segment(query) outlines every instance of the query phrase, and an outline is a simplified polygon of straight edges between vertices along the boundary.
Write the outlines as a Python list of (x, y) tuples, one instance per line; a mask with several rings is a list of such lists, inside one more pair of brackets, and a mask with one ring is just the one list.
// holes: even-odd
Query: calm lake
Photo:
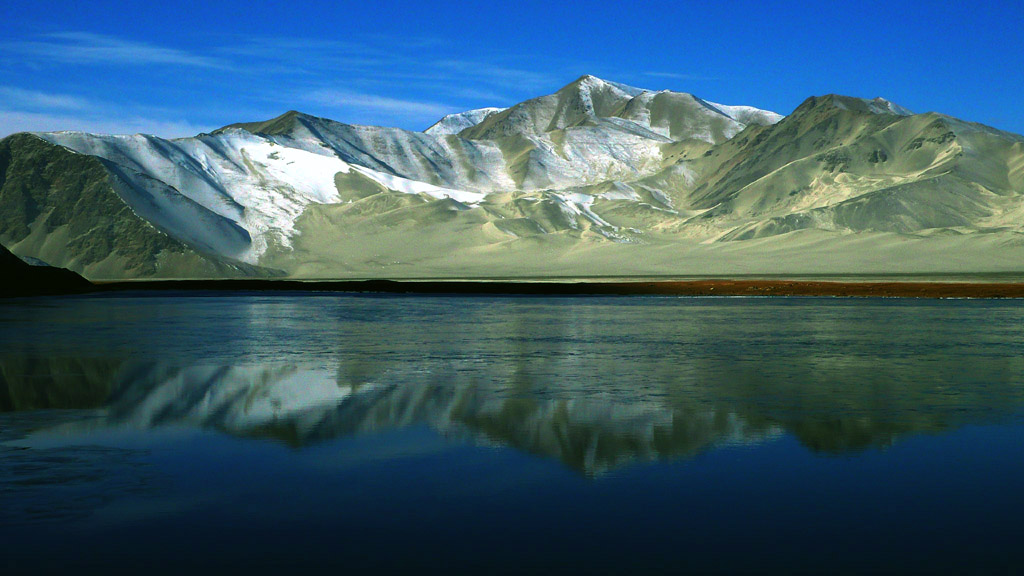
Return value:
[(0, 565), (7, 575), (91, 568), (113, 573), (330, 570), (352, 574), (426, 570), (448, 573), (1016, 573), (1024, 564), (1024, 302), (798, 298), (754, 299), (630, 297), (593, 298), (429, 297), (283, 293), (222, 295), (180, 294), (0, 300)]

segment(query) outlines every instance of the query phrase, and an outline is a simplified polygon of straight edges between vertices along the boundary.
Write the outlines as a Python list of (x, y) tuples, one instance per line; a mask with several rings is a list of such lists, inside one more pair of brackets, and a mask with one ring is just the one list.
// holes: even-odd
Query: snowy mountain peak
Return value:
[(426, 134), (437, 135), (453, 135), (478, 124), (490, 116), (506, 109), (504, 108), (489, 107), (470, 110), (464, 112), (447, 115), (424, 131)]
[[(688, 93), (668, 91), (651, 91), (605, 80), (592, 75), (583, 75), (552, 94), (527, 100), (501, 112), (489, 115), (482, 121), (458, 133), (462, 137), (474, 141), (486, 140), (493, 141), (513, 137), (547, 140), (552, 134), (571, 130), (575, 139), (591, 141), (590, 148), (600, 141), (599, 146), (610, 150), (616, 146), (606, 143), (630, 141), (629, 147), (659, 145), (671, 141), (698, 140), (715, 144), (732, 137), (749, 124), (770, 125), (782, 118), (779, 114), (744, 106), (727, 106), (708, 103)], [(638, 143), (631, 142), (639, 137)]]
[(606, 80), (588, 74), (582, 76), (564, 88), (577, 88), (587, 90), (605, 87), (611, 87), (629, 96), (634, 97), (649, 91), (624, 84)]

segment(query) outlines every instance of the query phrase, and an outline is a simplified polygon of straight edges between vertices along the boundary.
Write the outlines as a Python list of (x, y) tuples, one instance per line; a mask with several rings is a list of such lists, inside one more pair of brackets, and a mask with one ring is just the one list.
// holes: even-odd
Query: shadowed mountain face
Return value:
[(55, 268), (44, 265), (31, 265), (23, 261), (0, 245), (0, 275), (3, 279), (0, 283), (0, 297), (9, 296), (21, 296), (70, 293), (88, 291), (91, 284), (80, 276), (66, 269)]
[[(707, 451), (792, 437), (816, 453), (841, 454), (886, 447), (908, 436), (998, 421), (1018, 413), (1023, 405), (1020, 312), (1011, 302), (909, 303), (905, 304), (780, 301), (581, 300), (310, 297), (292, 296), (226, 302), (220, 299), (77, 299), (42, 309), (6, 310), (0, 364), (0, 410), (101, 408), (88, 426), (146, 429), (183, 426), (210, 429), (242, 437), (269, 438), (302, 448), (346, 436), (414, 426), (427, 427), (446, 437), (507, 447), (557, 460), (585, 474), (596, 474), (646, 461), (692, 457)], [(198, 317), (219, 327), (215, 334), (198, 334), (190, 326)]]
[[(98, 157), (79, 154), (27, 134), (16, 134), (0, 141), (0, 241), (18, 255), (37, 259), (93, 277), (209, 276), (229, 277), (242, 275), (251, 268), (190, 246), (181, 239), (173, 237), (143, 217), (156, 201), (156, 196), (136, 197), (123, 193), (125, 168)], [(155, 186), (157, 182), (149, 178), (147, 185)]]
[(242, 123), (191, 138), (167, 140), (151, 136), (107, 136), (65, 132), (18, 135), (5, 139), (0, 154), (6, 184), (0, 189), (0, 239), (19, 255), (67, 266), (92, 278), (262, 275), (285, 274), (297, 277), (533, 277), (537, 276), (1019, 272), (1024, 258), (1024, 137), (934, 113), (914, 114), (892, 102), (831, 95), (809, 98), (787, 117), (747, 106), (720, 105), (686, 93), (644, 90), (584, 75), (556, 92), (503, 109), (490, 108), (449, 115), (424, 132), (346, 124), (293, 111), (264, 122)]

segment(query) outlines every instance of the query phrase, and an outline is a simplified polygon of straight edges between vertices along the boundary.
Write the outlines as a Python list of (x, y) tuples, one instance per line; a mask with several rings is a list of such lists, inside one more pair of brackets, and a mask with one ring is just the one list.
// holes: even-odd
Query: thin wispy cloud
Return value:
[[(180, 136), (182, 127), (207, 124), (226, 125), (253, 111), (266, 111), (267, 119), (292, 108), (350, 123), (422, 129), (446, 114), (487, 106), (505, 106), (556, 89), (579, 74), (573, 70), (560, 77), (534, 62), (505, 52), (464, 56), (456, 44), (432, 37), (393, 37), (377, 34), (352, 34), (341, 39), (229, 34), (208, 37), (202, 51), (176, 45), (80, 31), (60, 31), (0, 43), (0, 52), (16, 57), (3, 60), (15, 68), (12, 77), (52, 74), (92, 77), (90, 100), (69, 94), (40, 92), (9, 79), (0, 86), (0, 108), (6, 111), (0, 131), (105, 128), (116, 132), (155, 131), (164, 126)], [(105, 78), (106, 71), (129, 73), (135, 80), (125, 84)], [(181, 67), (180, 75), (153, 71), (163, 67)], [(132, 114), (135, 120), (119, 123), (111, 121), (120, 114)], [(28, 126), (28, 120), (44, 121), (45, 126)], [(157, 110), (155, 106), (174, 102), (169, 110)], [(257, 114), (243, 120), (260, 120)], [(131, 102), (113, 102), (122, 98)]]
[(394, 98), (377, 95), (341, 90), (320, 90), (304, 95), (303, 99), (309, 102), (335, 108), (340, 110), (349, 109), (360, 111), (385, 112), (398, 115), (418, 117), (425, 116), (438, 116), (453, 112), (456, 108), (450, 105), (433, 102)]
[(212, 126), (198, 125), (183, 119), (152, 118), (132, 115), (127, 117), (120, 114), (59, 114), (0, 109), (0, 137), (19, 132), (36, 131), (57, 131), (68, 130), (107, 134), (130, 134), (137, 133), (154, 134), (169, 138), (189, 136), (211, 130)]
[(554, 79), (550, 75), (533, 71), (489, 63), (484, 61), (462, 60), (442, 60), (431, 63), (438, 69), (456, 73), (460, 76), (472, 78), (494, 86), (521, 88), (537, 88), (543, 86), (550, 86)]
[(97, 65), (129, 65), (133, 66), (157, 64), (209, 68), (225, 68), (227, 63), (219, 59), (179, 49), (86, 32), (59, 32), (42, 35), (36, 39), (2, 44), (3, 50), (23, 58), (43, 62)]
[[(220, 47), (214, 52), (222, 57), (244, 59), (251, 73), (263, 76), (269, 71), (291, 77), (292, 90), (263, 93), (257, 97), (266, 102), (274, 102), (286, 110), (304, 102), (319, 106), (319, 114), (333, 114), (334, 118), (347, 122), (372, 122), (416, 127), (417, 123), (430, 124), (442, 115), (481, 106), (506, 106), (546, 88), (556, 87), (562, 79), (481, 57), (475, 60), (444, 58), (448, 43), (426, 38), (390, 38), (372, 35), (360, 35), (341, 41), (282, 37), (233, 38), (238, 43)], [(235, 70), (242, 69), (241, 64), (236, 62)]]
[(283, 37), (239, 38), (236, 44), (223, 45), (213, 50), (217, 55), (229, 59), (240, 59), (246, 62), (233, 62), (236, 69), (261, 74), (271, 72), (284, 74), (326, 77), (329, 73), (341, 73), (332, 80), (364, 87), (378, 86), (383, 89), (400, 88), (418, 89), (456, 96), (467, 93), (467, 87), (491, 97), (503, 98), (502, 92), (532, 90), (550, 86), (560, 80), (550, 75), (485, 59), (464, 59), (440, 58), (449, 47), (447, 43), (429, 38), (391, 38), (378, 35), (366, 35), (343, 41)]
[(662, 78), (682, 80), (712, 80), (716, 78), (702, 75), (671, 72), (647, 71), (642, 73), (643, 76), (657, 78)]
[(7, 86), (0, 86), (0, 98), (9, 106), (18, 108), (35, 109), (84, 110), (93, 106), (87, 99), (65, 94), (48, 93)]
[(222, 44), (212, 49), (218, 57), (233, 61), (236, 69), (243, 72), (296, 74), (332, 71), (387, 69), (399, 58), (393, 50), (355, 41), (343, 41), (282, 37), (251, 37), (238, 39), (233, 43)]
[(497, 105), (503, 103), (507, 100), (508, 96), (492, 90), (470, 88), (466, 88), (455, 86), (449, 86), (444, 90), (448, 93), (459, 98), (464, 98), (491, 102)]

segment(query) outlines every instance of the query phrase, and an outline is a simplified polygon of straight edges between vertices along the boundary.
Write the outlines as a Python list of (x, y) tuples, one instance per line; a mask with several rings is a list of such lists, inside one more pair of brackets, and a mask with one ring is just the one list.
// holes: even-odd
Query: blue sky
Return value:
[(4, 0), (0, 5), (0, 136), (23, 130), (79, 129), (103, 132), (146, 132), (166, 136), (190, 135), (234, 122), (268, 119), (292, 108), (346, 122), (424, 129), (442, 115), (476, 107), (508, 105), (554, 91), (585, 73), (645, 88), (685, 91), (724, 104), (747, 104), (787, 114), (808, 96), (833, 92), (864, 97), (882, 96), (918, 112), (936, 111), (1024, 134), (1024, 2), (955, 3), (933, 2), (551, 2), (406, 2), (383, 0), (272, 3), (225, 1), (211, 2), (67, 2)]

